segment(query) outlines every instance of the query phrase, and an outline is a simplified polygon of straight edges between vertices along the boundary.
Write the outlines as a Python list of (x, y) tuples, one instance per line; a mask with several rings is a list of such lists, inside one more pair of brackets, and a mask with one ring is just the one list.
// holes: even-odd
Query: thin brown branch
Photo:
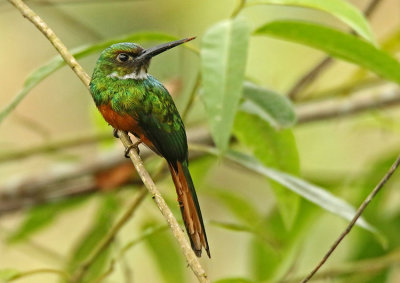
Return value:
[[(334, 60), (331, 56), (326, 56), (316, 64), (298, 80), (288, 92), (288, 97), (294, 101), (298, 99), (298, 95), (312, 83), (331, 65)], [(364, 10), (364, 14), (367, 18), (371, 17), (373, 13), (381, 2), (381, 0), (371, 0), (368, 5)], [(354, 29), (350, 33), (355, 34)]]
[(301, 283), (307, 283), (314, 275), (325, 263), (341, 242), (352, 229), (356, 222), (362, 214), (368, 205), (388, 181), (400, 164), (400, 157), (399, 155), (388, 171), (384, 176), (367, 197), (363, 202), (356, 212), (356, 213), (352, 220), (346, 228), (340, 235), (322, 259), (317, 265)]
[[(202, 282), (209, 282), (206, 274), (199, 262), (198, 259), (194, 253), (185, 237), (185, 235), (181, 229), (176, 219), (169, 208), (159, 192), (149, 174), (145, 169), (143, 164), (136, 150), (129, 150), (129, 157), (131, 158), (136, 169), (143, 182), (151, 194), (153, 199), (156, 203), (165, 219), (166, 219), (176, 239), (181, 247), (184, 254), (189, 265), (201, 283)], [(118, 131), (118, 135), (127, 150), (132, 143), (129, 137), (121, 131)]]
[[(341, 277), (352, 274), (366, 274), (375, 273), (396, 264), (400, 264), (400, 250), (395, 250), (395, 251), (380, 257), (366, 259), (355, 262), (346, 263), (336, 267), (330, 268), (320, 272), (313, 277), (312, 280), (323, 279), (332, 278), (330, 279)], [(277, 281), (280, 283), (297, 283), (301, 281), (303, 277), (296, 277)]]
[(295, 101), (298, 99), (298, 95), (301, 91), (305, 89), (319, 77), (332, 63), (334, 59), (330, 56), (326, 56), (316, 64), (307, 72), (303, 75), (301, 77), (294, 85), (289, 91), (287, 95), (291, 100)]
[[(169, 225), (183, 252), (190, 267), (200, 282), (209, 282), (206, 274), (198, 259), (186, 239), (184, 234), (175, 218), (159, 192), (149, 174), (145, 168), (141, 158), (135, 150), (130, 150), (129, 155), (136, 169), (144, 184), (152, 196)], [(24, 3), (20, 0), (9, 0), (18, 10), (42, 32), (61, 55), (65, 61), (73, 70), (86, 87), (89, 89), (90, 78), (76, 60), (70, 53), (66, 47), (56, 35), (39, 16)], [(119, 137), (125, 148), (129, 148), (132, 144), (128, 135), (122, 131), (118, 131)]]

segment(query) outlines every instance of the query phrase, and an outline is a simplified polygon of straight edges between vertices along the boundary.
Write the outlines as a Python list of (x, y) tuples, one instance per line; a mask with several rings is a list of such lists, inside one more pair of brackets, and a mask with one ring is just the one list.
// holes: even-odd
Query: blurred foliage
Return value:
[[(92, 28), (99, 30), (95, 44), (88, 39), (70, 51), (79, 59), (96, 60), (92, 56), (115, 42), (130, 41), (142, 44), (171, 41), (181, 38), (180, 33), (198, 33), (198, 40), (183, 45), (170, 53), (181, 51), (179, 60), (169, 59), (166, 52), (161, 62), (153, 62), (154, 72), (164, 79), (176, 79), (185, 87), (171, 92), (185, 118), (187, 131), (204, 128), (216, 147), (195, 142), (190, 145), (191, 152), (201, 155), (190, 159), (190, 168), (199, 196), (211, 249), (212, 259), (201, 259), (211, 281), (217, 283), (275, 282), (300, 278), (314, 266), (354, 214), (356, 208), (386, 172), (398, 153), (398, 147), (384, 149), (367, 139), (370, 160), (352, 171), (347, 168), (348, 159), (340, 160), (343, 171), (324, 170), (320, 164), (303, 168), (305, 153), (313, 153), (312, 145), (319, 142), (336, 142), (334, 131), (342, 130), (333, 122), (320, 121), (317, 125), (300, 125), (296, 116), (298, 104), (291, 101), (261, 74), (255, 77), (253, 70), (279, 70), (279, 64), (271, 64), (266, 58), (272, 58), (269, 47), (264, 44), (258, 53), (252, 45), (257, 41), (274, 45), (271, 37), (301, 45), (279, 43), (283, 50), (274, 50), (293, 61), (281, 76), (301, 77), (307, 74), (306, 68), (296, 75), (297, 65), (302, 65), (301, 48), (312, 47), (322, 53), (352, 64), (350, 73), (346, 64), (338, 63), (321, 76), (329, 78), (316, 83), (328, 89), (329, 97), (339, 97), (344, 93), (330, 91), (331, 81), (343, 81), (336, 87), (351, 86), (370, 78), (387, 85), (386, 80), (400, 84), (400, 64), (395, 57), (400, 45), (399, 27), (384, 40), (374, 34), (367, 20), (357, 6), (346, 0), (257, 0), (196, 3), (204, 9), (196, 12), (198, 23), (182, 14), (192, 3), (162, 3), (149, 1), (150, 5), (158, 5), (164, 15), (149, 13), (145, 1), (116, 1), (112, 3), (97, 3), (93, 11), (88, 1), (32, 1), (27, 2), (40, 12), (45, 4), (50, 11), (70, 12), (67, 6), (88, 5), (88, 10), (99, 18), (74, 18), (88, 34)], [(27, 266), (11, 263), (0, 267), (0, 281), (7, 283), (24, 276), (28, 281), (31, 275), (46, 272), (58, 274), (63, 282), (80, 271), (110, 230), (131, 193), (122, 187), (106, 193), (96, 188), (93, 196), (70, 197), (33, 206), (25, 211), (20, 221), (14, 219), (7, 243), (10, 249), (19, 249), (46, 234), (55, 226), (62, 231), (73, 230), (76, 239), (62, 237), (55, 248), (62, 255), (63, 265), (49, 264), (53, 269), (22, 272)], [(154, 206), (145, 202), (125, 229), (117, 235), (117, 242), (101, 252), (85, 272), (80, 282), (154, 282), (194, 282), (194, 278), (183, 259), (180, 249)], [(398, 257), (393, 256), (400, 246), (400, 195), (396, 189), (400, 181), (396, 173), (392, 180), (372, 202), (346, 240), (345, 247), (337, 251), (326, 267), (327, 277), (337, 282), (399, 282)], [(59, 55), (35, 68), (26, 79), (19, 93), (0, 109), (0, 122), (3, 126), (32, 94), (42, 81), (50, 80), (65, 64)], [(392, 120), (397, 116), (391, 112), (386, 120), (368, 114), (369, 124), (378, 124), (371, 136), (376, 137), (377, 128), (399, 141), (400, 125)], [(158, 184), (176, 216), (180, 217), (173, 184), (166, 174), (162, 174)], [(131, 21), (132, 13), (124, 4), (136, 6), (134, 23), (141, 27), (120, 36), (126, 30), (119, 21)], [(96, 113), (87, 132), (102, 132), (111, 130)], [(351, 131), (361, 135), (368, 123), (356, 118), (350, 123)], [(114, 143), (108, 141), (106, 147), (91, 148), (90, 152), (109, 153)], [(79, 215), (68, 228), (63, 227), (63, 219), (75, 212)], [(319, 160), (330, 162), (335, 154), (324, 150)], [(151, 169), (159, 165), (159, 160), (149, 160), (145, 165)], [(100, 30), (99, 23), (108, 25), (109, 16), (112, 20), (108, 31)], [(317, 102), (316, 95), (305, 93), (310, 103)], [(311, 133), (306, 142), (299, 141), (306, 130)], [(66, 18), (57, 19), (53, 23), (65, 25)], [(94, 157), (82, 154), (81, 162)], [(344, 158), (351, 150), (340, 149)], [(70, 85), (68, 77), (60, 88)], [(96, 111), (92, 104), (84, 111)], [(51, 160), (55, 166), (60, 159)], [(56, 123), (50, 117), (48, 123)]]

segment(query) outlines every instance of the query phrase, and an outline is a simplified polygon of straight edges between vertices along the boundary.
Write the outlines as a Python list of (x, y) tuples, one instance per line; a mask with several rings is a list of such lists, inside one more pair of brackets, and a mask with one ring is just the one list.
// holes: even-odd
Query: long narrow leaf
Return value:
[(395, 82), (400, 83), (400, 63), (388, 54), (378, 49), (371, 44), (356, 37), (324, 26), (298, 21), (276, 21), (259, 28), (255, 33), (259, 35), (268, 35), (314, 47), (327, 53), (334, 57), (348, 61), (370, 70), (382, 77)]
[[(347, 220), (351, 220), (355, 213), (355, 209), (343, 200), (335, 196), (322, 188), (312, 184), (306, 181), (283, 172), (266, 167), (253, 158), (247, 155), (232, 151), (230, 151), (225, 157), (249, 169), (267, 177), (281, 184), (287, 188), (300, 195), (311, 202), (332, 213), (342, 217)], [(378, 231), (373, 227), (362, 218), (359, 218), (356, 224), (363, 228), (375, 233)]]
[(360, 11), (354, 6), (348, 2), (344, 0), (248, 0), (247, 5), (259, 5), (259, 4), (295, 6), (316, 9), (331, 14), (345, 23), (363, 37), (373, 43), (374, 43), (373, 35), (370, 27), (366, 19)]

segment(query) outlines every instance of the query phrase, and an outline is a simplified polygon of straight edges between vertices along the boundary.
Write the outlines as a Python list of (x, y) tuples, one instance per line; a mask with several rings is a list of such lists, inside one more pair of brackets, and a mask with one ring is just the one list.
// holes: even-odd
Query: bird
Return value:
[(192, 248), (197, 257), (201, 257), (203, 247), (210, 259), (211, 257), (208, 242), (199, 203), (189, 169), (187, 138), (183, 121), (171, 96), (162, 83), (148, 73), (151, 58), (165, 51), (194, 39), (196, 37), (190, 37), (157, 45), (146, 49), (135, 43), (128, 42), (116, 43), (102, 51), (96, 63), (90, 83), (90, 91), (96, 105), (106, 122), (114, 128), (114, 135), (120, 130), (134, 135), (139, 140), (127, 150), (125, 156), (133, 146), (138, 150), (138, 144), (142, 143), (166, 160), (174, 183), (183, 220)]

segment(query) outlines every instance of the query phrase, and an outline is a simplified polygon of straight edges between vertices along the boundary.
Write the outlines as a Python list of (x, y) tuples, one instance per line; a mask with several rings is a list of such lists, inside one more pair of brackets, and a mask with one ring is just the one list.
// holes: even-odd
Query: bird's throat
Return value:
[(118, 74), (119, 73), (115, 71), (109, 74), (108, 77), (112, 78), (116, 78), (122, 80), (132, 79), (137, 80), (142, 80), (147, 79), (148, 76), (147, 71), (145, 68), (140, 68), (139, 70), (135, 70), (131, 73), (126, 74), (122, 75)]

